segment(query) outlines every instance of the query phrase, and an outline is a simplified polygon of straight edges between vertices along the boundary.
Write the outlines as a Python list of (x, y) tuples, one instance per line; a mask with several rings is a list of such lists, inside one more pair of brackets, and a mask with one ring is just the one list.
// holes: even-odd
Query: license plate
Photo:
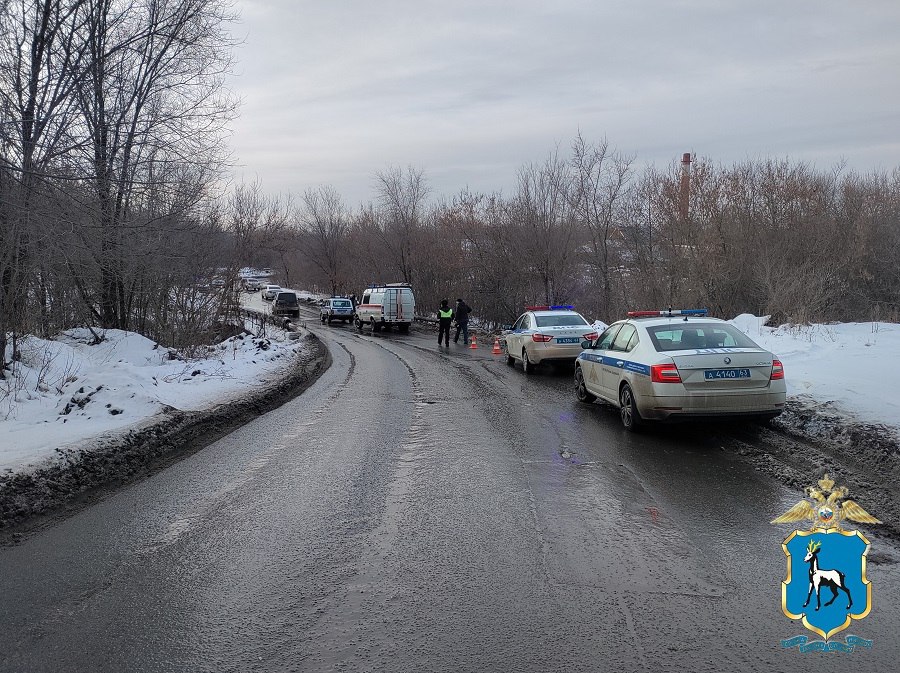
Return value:
[(571, 344), (580, 343), (581, 339), (576, 337), (562, 337), (564, 338), (557, 337), (555, 341), (559, 344)]
[(705, 380), (739, 379), (747, 379), (751, 378), (751, 374), (750, 369), (744, 368), (742, 369), (727, 369), (705, 370)]

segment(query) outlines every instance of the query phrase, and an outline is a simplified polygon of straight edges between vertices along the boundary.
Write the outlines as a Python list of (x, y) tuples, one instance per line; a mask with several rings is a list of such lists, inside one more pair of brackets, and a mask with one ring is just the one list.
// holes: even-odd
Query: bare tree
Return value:
[(490, 195), (477, 194), (464, 190), (446, 205), (439, 221), (442, 242), (441, 253), (446, 257), (448, 246), (455, 246), (458, 251), (457, 263), (443, 266), (456, 274), (445, 280), (440, 296), (445, 297), (450, 294), (447, 290), (453, 289), (466, 298), (479, 318), (495, 325), (511, 323), (534, 293), (532, 267), (527, 251), (531, 245), (526, 240), (527, 233), (515, 214), (515, 210), (498, 194)]
[(575, 215), (571, 207), (570, 186), (565, 162), (554, 152), (543, 164), (526, 166), (519, 171), (517, 195), (508, 208), (510, 215), (521, 224), (523, 228), (521, 242), (526, 259), (531, 263), (531, 275), (540, 283), (540, 296), (535, 298), (550, 304), (567, 299), (573, 286), (577, 282), (572, 273), (578, 241)]
[[(622, 205), (622, 231), (626, 257), (628, 261), (622, 289), (622, 304), (625, 308), (662, 306), (669, 300), (664, 291), (660, 260), (661, 256), (662, 219), (659, 207), (660, 200), (661, 178), (656, 169), (648, 167), (636, 178), (631, 181)], [(614, 314), (606, 313), (610, 319)]]
[[(230, 62), (230, 40), (223, 27), (230, 17), (222, 0), (146, 0), (136, 3), (120, 0), (87, 0), (90, 9), (86, 37), (90, 53), (90, 64), (78, 90), (78, 100), (89, 141), (88, 163), (96, 197), (95, 221), (101, 243), (98, 256), (100, 313), (103, 324), (127, 329), (130, 321), (123, 252), (124, 231), (151, 184), (157, 197), (167, 190), (169, 203), (188, 210), (205, 195), (205, 185), (217, 177), (222, 166), (218, 141), (233, 110), (232, 102), (222, 95), (222, 80)], [(172, 171), (173, 165), (192, 168)]]
[(333, 187), (325, 186), (316, 189), (308, 189), (304, 195), (304, 206), (298, 218), (305, 234), (302, 245), (307, 258), (323, 275), (332, 295), (346, 289), (348, 284), (345, 269), (347, 262), (347, 251), (346, 246), (349, 228), (349, 214), (339, 194)]
[(633, 158), (625, 156), (610, 148), (607, 139), (589, 145), (579, 133), (573, 143), (571, 165), (574, 172), (574, 185), (572, 200), (575, 216), (589, 231), (591, 265), (600, 278), (601, 286), (600, 311), (610, 313), (614, 279), (622, 277), (620, 267), (623, 261), (624, 239), (619, 215), (630, 175)]
[(378, 198), (383, 215), (382, 239), (392, 258), (391, 262), (401, 276), (402, 280), (410, 283), (414, 281), (416, 260), (414, 254), (415, 240), (422, 222), (422, 211), (429, 191), (423, 170), (410, 167), (405, 172), (399, 168), (392, 168), (376, 174)]
[(84, 21), (84, 2), (80, 0), (22, 0), (0, 4), (0, 169), (4, 173), (3, 214), (0, 218), (0, 379), (4, 376), (7, 334), (22, 326), (27, 288), (35, 268), (31, 254), (34, 238), (41, 233), (34, 217), (35, 193), (45, 184), (51, 170), (72, 147), (71, 131), (73, 104), (72, 92), (80, 72), (84, 53), (79, 33)]

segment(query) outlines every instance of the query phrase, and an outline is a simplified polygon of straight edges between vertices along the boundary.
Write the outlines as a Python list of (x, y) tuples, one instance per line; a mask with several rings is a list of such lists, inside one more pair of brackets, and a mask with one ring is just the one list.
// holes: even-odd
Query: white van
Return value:
[(390, 329), (395, 326), (403, 333), (407, 333), (413, 320), (415, 312), (415, 300), (413, 291), (410, 285), (405, 283), (393, 283), (389, 284), (368, 286), (362, 294), (362, 301), (356, 306), (355, 323), (360, 332), (364, 326), (370, 326), (375, 333), (383, 328)]

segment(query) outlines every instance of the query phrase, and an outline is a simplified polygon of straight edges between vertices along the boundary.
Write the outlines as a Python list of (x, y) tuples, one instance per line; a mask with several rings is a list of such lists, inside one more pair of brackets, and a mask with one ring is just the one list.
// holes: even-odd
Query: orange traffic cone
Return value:
[(469, 348), (472, 349), (476, 349), (478, 348), (476, 338), (477, 337), (473, 334)]
[(499, 341), (499, 337), (495, 338), (495, 339), (492, 351), (493, 356), (494, 355), (501, 355), (503, 354)]

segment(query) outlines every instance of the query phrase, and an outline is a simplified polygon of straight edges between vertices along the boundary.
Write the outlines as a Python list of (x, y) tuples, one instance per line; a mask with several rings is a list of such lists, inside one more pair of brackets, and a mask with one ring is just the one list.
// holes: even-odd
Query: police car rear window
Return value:
[(589, 324), (584, 318), (576, 314), (564, 314), (560, 315), (535, 315), (537, 327), (570, 326), (580, 326)]
[(646, 328), (655, 347), (658, 352), (691, 349), (735, 348), (758, 348), (758, 345), (737, 328), (727, 324), (706, 325), (690, 324), (677, 326), (669, 325), (664, 325)]
[(342, 308), (351, 306), (351, 302), (348, 300), (333, 300), (332, 303), (334, 307), (340, 307)]

